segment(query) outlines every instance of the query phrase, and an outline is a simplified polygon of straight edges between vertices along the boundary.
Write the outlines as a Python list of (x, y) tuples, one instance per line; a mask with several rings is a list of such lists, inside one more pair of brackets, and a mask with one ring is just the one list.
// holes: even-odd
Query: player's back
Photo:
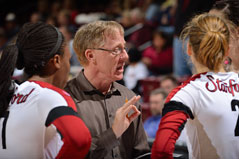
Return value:
[(171, 100), (179, 101), (189, 107), (193, 115), (194, 119), (188, 121), (186, 125), (187, 133), (189, 140), (188, 147), (189, 145), (190, 158), (195, 158), (199, 159), (210, 158), (237, 159), (239, 155), (239, 122), (237, 122), (238, 118), (239, 111), (239, 83), (238, 74), (230, 72), (228, 73), (217, 73), (219, 74), (209, 73), (200, 74), (192, 78), (190, 82), (186, 84), (173, 96)]
[(46, 88), (41, 87), (38, 83), (32, 82), (27, 81), (22, 84), (16, 88), (14, 95), (11, 100), (9, 110), (6, 114), (5, 117), (0, 119), (0, 132), (1, 136), (0, 140), (2, 145), (0, 149), (0, 158), (7, 158), (11, 159), (15, 158), (22, 159), (27, 159), (44, 158), (47, 153), (47, 148), (50, 145), (50, 149), (54, 151), (49, 153), (48, 157), (56, 156), (61, 145), (59, 141), (56, 145), (50, 143), (55, 136), (57, 141), (61, 139), (57, 139), (57, 135), (56, 131), (53, 126), (47, 127), (45, 125), (47, 117), (51, 109), (57, 106), (62, 106), (67, 104), (62, 96), (53, 90)]

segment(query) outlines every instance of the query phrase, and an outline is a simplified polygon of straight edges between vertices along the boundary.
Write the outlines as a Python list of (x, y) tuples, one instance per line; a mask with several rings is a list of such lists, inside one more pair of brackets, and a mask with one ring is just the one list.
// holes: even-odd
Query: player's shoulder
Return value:
[(33, 86), (34, 84), (37, 92), (38, 90), (38, 98), (39, 102), (52, 104), (55, 105), (69, 105), (67, 104), (69, 100), (72, 100), (69, 94), (65, 91), (50, 84), (45, 82), (35, 81), (30, 81)]
[(187, 91), (191, 93), (195, 92), (202, 91), (204, 92), (208, 90), (215, 89), (214, 87), (216, 87), (222, 83), (227, 83), (224, 85), (230, 85), (230, 82), (237, 83), (239, 83), (239, 81), (238, 74), (233, 72), (221, 72), (217, 73), (213, 72), (206, 72), (198, 74), (197, 74), (188, 79), (187, 81), (183, 82), (184, 83), (175, 89), (176, 90), (177, 90), (176, 92), (180, 90), (182, 90)]
[(194, 75), (185, 81), (180, 85), (172, 90), (169, 94), (166, 100), (166, 103), (173, 99), (175, 98), (173, 97), (180, 96), (178, 97), (187, 96), (192, 96), (196, 97), (198, 93), (198, 88), (202, 87), (199, 85), (201, 85), (201, 81), (203, 77), (206, 73), (202, 73)]
[(207, 72), (203, 73), (202, 73), (194, 75), (182, 83), (182, 84), (175, 88), (175, 90), (179, 91), (179, 90), (187, 88), (189, 88), (193, 89), (204, 80), (204, 77), (206, 73)]
[(221, 76), (221, 77), (226, 78), (224, 77), (229, 75), (226, 72), (222, 77), (220, 74), (212, 72), (204, 72), (202, 73), (196, 74), (194, 75), (190, 78), (184, 82), (183, 82), (181, 86), (179, 86), (180, 89), (184, 88), (185, 89), (190, 89), (190, 90), (192, 89), (199, 90), (203, 89), (206, 84), (211, 81), (213, 80), (211, 79), (215, 79)]
[(198, 77), (197, 79), (199, 79), (195, 81), (199, 82), (203, 82), (203, 81), (205, 82), (210, 81), (216, 79), (220, 79), (226, 81), (228, 78), (228, 80), (231, 79), (238, 80), (239, 78), (238, 79), (238, 74), (234, 72), (221, 72), (217, 73), (213, 72), (204, 72), (206, 73), (202, 73), (195, 76), (199, 76)]

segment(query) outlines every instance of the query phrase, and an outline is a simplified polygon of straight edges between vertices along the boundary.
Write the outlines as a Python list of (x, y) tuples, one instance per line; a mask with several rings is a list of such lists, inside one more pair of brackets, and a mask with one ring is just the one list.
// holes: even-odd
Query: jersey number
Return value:
[[(239, 100), (232, 100), (231, 103), (231, 107), (232, 111), (236, 111), (236, 106), (237, 106), (239, 110)], [(234, 132), (235, 136), (239, 136), (239, 117), (238, 117), (236, 125)]]
[(2, 148), (5, 149), (6, 149), (6, 126), (9, 115), (9, 111), (7, 111), (4, 116), (3, 124), (2, 129)]

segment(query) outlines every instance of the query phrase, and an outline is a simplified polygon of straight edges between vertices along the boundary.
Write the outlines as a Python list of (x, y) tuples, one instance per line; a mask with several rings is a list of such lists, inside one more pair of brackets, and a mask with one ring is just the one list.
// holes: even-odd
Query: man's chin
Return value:
[(119, 75), (116, 75), (115, 77), (115, 81), (118, 81), (123, 79), (123, 74)]

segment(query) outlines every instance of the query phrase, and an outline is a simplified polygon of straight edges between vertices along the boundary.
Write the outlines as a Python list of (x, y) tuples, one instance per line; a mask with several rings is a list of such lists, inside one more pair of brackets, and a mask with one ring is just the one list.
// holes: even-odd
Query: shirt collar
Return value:
[[(82, 90), (85, 94), (86, 95), (91, 95), (98, 94), (104, 96), (106, 95), (103, 94), (92, 85), (85, 76), (84, 73), (84, 69), (82, 69), (82, 70), (77, 77), (77, 83), (79, 83)], [(121, 95), (120, 91), (118, 90), (116, 85), (115, 82), (113, 82), (110, 90), (107, 94), (106, 96), (117, 95)]]

